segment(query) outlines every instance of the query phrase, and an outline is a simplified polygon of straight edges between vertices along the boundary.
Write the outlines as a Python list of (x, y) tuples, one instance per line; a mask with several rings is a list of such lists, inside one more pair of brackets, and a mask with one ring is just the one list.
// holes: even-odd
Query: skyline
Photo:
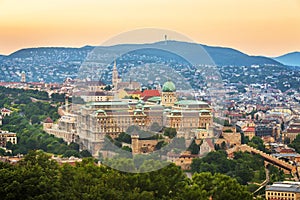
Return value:
[[(300, 51), (300, 0), (283, 1), (279, 0), (269, 0), (262, 2), (258, 0), (245, 0), (241, 2), (234, 0), (222, 1), (218, 0), (186, 1), (166, 1), (160, 2), (159, 0), (147, 1), (130, 0), (125, 2), (120, 0), (104, 1), (91, 0), (74, 2), (70, 0), (54, 1), (46, 0), (42, 1), (30, 0), (25, 2), (16, 0), (0, 0), (0, 54), (7, 55), (17, 50), (24, 48), (50, 46), (79, 47), (87, 45), (100, 45), (110, 38), (123, 32), (130, 31), (134, 29), (151, 27), (172, 30), (191, 38), (194, 42), (214, 46), (230, 47), (251, 55), (278, 56), (289, 52)], [(159, 38), (154, 38), (154, 41), (163, 40), (163, 35)]]

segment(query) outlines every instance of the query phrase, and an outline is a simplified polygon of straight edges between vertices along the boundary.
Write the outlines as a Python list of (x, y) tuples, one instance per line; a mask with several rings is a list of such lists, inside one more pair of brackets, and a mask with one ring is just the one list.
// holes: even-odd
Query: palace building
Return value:
[[(131, 126), (136, 126), (145, 131), (150, 130), (151, 125), (155, 124), (161, 127), (169, 127), (177, 129), (177, 137), (184, 137), (187, 139), (195, 138), (197, 133), (194, 131), (199, 129), (208, 130), (212, 125), (212, 118), (211, 109), (206, 102), (193, 100), (177, 100), (176, 89), (175, 84), (169, 79), (163, 86), (160, 96), (155, 96), (144, 101), (142, 100), (130, 99), (112, 100), (114, 99), (90, 101), (90, 99), (78, 109), (73, 111), (69, 117), (63, 116), (59, 121), (58, 127), (44, 123), (44, 130), (51, 134), (64, 138), (68, 142), (73, 141), (78, 142), (82, 149), (87, 149), (93, 156), (97, 156), (103, 147), (105, 136), (108, 135), (115, 139), (120, 133), (125, 132)], [(114, 64), (112, 81), (114, 88), (118, 88), (119, 81), (116, 66), (116, 62)], [(148, 152), (153, 150), (154, 142), (149, 149), (145, 149), (144, 143), (135, 143), (143, 146), (136, 145), (134, 153), (138, 153), (136, 149), (144, 149), (143, 152)], [(118, 90), (113, 90), (112, 92), (118, 93)]]
[(93, 155), (97, 155), (98, 152), (102, 147), (105, 135), (110, 135), (113, 139), (121, 133), (126, 131), (132, 125), (137, 126), (142, 130), (149, 130), (150, 126), (155, 123), (162, 127), (168, 127), (175, 128), (180, 136), (187, 138), (191, 137), (195, 135), (194, 129), (208, 129), (212, 124), (212, 117), (209, 106), (207, 103), (200, 101), (181, 101), (175, 102), (173, 107), (167, 108), (162, 105), (139, 101), (131, 102), (121, 101), (95, 102), (90, 102), (81, 107), (80, 113), (78, 113), (77, 124), (77, 133), (82, 146), (88, 149)]

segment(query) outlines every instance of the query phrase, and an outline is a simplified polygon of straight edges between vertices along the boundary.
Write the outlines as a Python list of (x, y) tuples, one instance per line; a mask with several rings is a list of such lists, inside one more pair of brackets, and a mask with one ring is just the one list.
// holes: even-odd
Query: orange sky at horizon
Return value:
[(294, 51), (300, 51), (300, 0), (242, 0), (187, 0), (183, 1), (175, 0), (149, 0), (112, 0), (108, 1), (90, 0), (83, 1), (65, 0), (0, 0), (0, 54), (9, 54), (21, 48), (48, 46), (67, 46), (78, 47), (86, 45), (99, 45), (113, 36), (122, 32), (140, 28), (151, 27), (172, 30), (187, 36), (196, 42), (214, 46), (222, 46), (234, 48), (251, 55), (258, 55), (275, 56)]

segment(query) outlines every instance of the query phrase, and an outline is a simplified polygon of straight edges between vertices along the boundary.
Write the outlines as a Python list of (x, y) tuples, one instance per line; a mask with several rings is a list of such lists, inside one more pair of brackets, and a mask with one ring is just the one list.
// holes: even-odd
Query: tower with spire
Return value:
[(118, 75), (117, 67), (116, 64), (116, 60), (114, 60), (114, 63), (112, 77), (112, 83), (114, 90), (117, 90), (119, 80)]
[(22, 70), (21, 77), (21, 83), (26, 83), (26, 73), (23, 71)]

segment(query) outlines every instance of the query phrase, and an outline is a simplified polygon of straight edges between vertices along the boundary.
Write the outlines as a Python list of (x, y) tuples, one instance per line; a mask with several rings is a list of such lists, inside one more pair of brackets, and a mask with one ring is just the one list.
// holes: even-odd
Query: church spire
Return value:
[(116, 63), (116, 58), (114, 61), (113, 71), (112, 78), (112, 83), (115, 91), (116, 89), (117, 91), (118, 77), (118, 73)]
[(113, 70), (117, 70), (116, 63), (116, 59), (114, 59), (114, 63)]

